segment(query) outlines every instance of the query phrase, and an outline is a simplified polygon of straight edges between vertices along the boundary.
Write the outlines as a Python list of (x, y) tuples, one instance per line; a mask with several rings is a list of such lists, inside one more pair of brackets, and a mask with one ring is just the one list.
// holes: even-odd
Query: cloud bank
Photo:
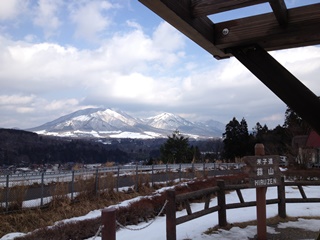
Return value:
[[(168, 24), (160, 20), (155, 24), (150, 25), (133, 17), (124, 18), (123, 12), (130, 14), (138, 8), (132, 1), (44, 1), (40, 0), (34, 3), (17, 1), (1, 1), (0, 6), (0, 69), (0, 127), (12, 127), (27, 128), (39, 125), (73, 111), (87, 107), (99, 106), (119, 108), (134, 115), (147, 116), (166, 111), (175, 113), (190, 120), (214, 119), (227, 124), (234, 116), (240, 119), (244, 117), (252, 128), (256, 122), (273, 127), (283, 123), (286, 106), (268, 89), (234, 58), (218, 61), (205, 52), (201, 52), (198, 47)], [(317, 79), (320, 74), (320, 46), (314, 46), (273, 52), (271, 54), (316, 94), (320, 96), (320, 86)], [(28, 25), (28, 31), (19, 31), (9, 30), (12, 25), (19, 29)], [(19, 23), (19, 19), (30, 17), (29, 21)]]

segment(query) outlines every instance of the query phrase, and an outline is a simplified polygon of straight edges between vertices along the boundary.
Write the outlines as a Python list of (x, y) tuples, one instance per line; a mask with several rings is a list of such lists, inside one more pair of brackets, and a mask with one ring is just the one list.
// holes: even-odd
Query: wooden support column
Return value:
[(227, 226), (227, 221), (226, 206), (225, 189), (225, 184), (224, 180), (218, 180), (217, 183), (218, 188), (219, 186), (219, 190), (217, 193), (218, 202), (218, 206), (220, 207), (218, 211), (218, 223), (220, 227), (224, 227)]
[(314, 130), (320, 135), (320, 101), (318, 97), (277, 61), (264, 49), (257, 45), (253, 46), (247, 47), (239, 47), (231, 49), (232, 54), (273, 92), (302, 118), (309, 123)]
[(286, 218), (286, 211), (285, 194), (285, 189), (284, 178), (282, 175), (280, 183), (281, 184), (277, 187), (278, 191), (278, 197), (279, 201), (278, 206), (278, 213), (279, 217), (284, 218)]
[(115, 208), (111, 208), (107, 209), (103, 209), (102, 212), (102, 226), (103, 224), (102, 233), (102, 240), (116, 240), (116, 212)]
[(167, 200), (168, 202), (166, 206), (166, 240), (176, 240), (176, 197), (175, 190), (169, 190), (166, 192), (167, 196)]
[[(257, 219), (257, 234), (258, 240), (265, 240), (267, 239), (266, 222), (266, 195), (267, 187), (259, 187), (257, 188), (256, 189), (256, 199), (257, 207), (256, 205)], [(264, 145), (262, 144), (256, 144), (255, 147), (255, 155), (257, 156), (261, 156), (265, 155)]]

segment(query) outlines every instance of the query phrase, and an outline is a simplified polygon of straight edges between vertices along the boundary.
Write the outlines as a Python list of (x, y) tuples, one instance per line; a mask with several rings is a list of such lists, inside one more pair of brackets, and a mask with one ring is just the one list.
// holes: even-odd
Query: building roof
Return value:
[(318, 132), (312, 131), (311, 131), (309, 135), (306, 143), (306, 147), (320, 148), (320, 135), (316, 133)]

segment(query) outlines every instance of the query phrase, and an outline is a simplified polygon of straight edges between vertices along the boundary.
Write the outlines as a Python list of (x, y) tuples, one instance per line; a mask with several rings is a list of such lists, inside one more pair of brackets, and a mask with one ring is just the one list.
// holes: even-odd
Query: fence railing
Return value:
[[(245, 185), (226, 185), (223, 180), (217, 180), (217, 186), (210, 188), (188, 193), (177, 195), (175, 194), (175, 190), (168, 190), (167, 193), (166, 220), (167, 240), (176, 240), (176, 226), (191, 220), (211, 213), (218, 212), (218, 222), (219, 226), (223, 227), (227, 225), (227, 216), (226, 211), (229, 209), (256, 206), (256, 201), (251, 201), (245, 202), (240, 189), (245, 189), (250, 188)], [(278, 204), (278, 215), (282, 218), (286, 218), (286, 203), (320, 202), (320, 198), (311, 198), (307, 197), (303, 189), (303, 186), (320, 186), (320, 181), (289, 182), (285, 182), (282, 176), (280, 185), (277, 188), (278, 197), (274, 199), (267, 199), (265, 204)], [(301, 198), (286, 198), (285, 186), (297, 186), (301, 195)], [(204, 209), (193, 213), (189, 203), (194, 199), (198, 199), (200, 198), (205, 199)], [(239, 199), (239, 203), (232, 203), (226, 204), (226, 199), (225, 195), (227, 190), (229, 191), (236, 190)], [(187, 215), (176, 217), (176, 204), (181, 202), (185, 206)], [(217, 197), (217, 205), (209, 207), (210, 199), (214, 193)]]
[(140, 184), (148, 182), (152, 185), (158, 182), (167, 183), (174, 181), (180, 181), (197, 177), (204, 177), (231, 174), (239, 172), (243, 164), (227, 163), (198, 163), (196, 164), (172, 164), (144, 166), (140, 165), (128, 166), (120, 166), (107, 168), (87, 169), (86, 170), (58, 172), (52, 173), (48, 172), (0, 175), (0, 212), (8, 212), (33, 207), (41, 207), (45, 206), (57, 195), (65, 194), (73, 201), (78, 194), (84, 191), (88, 191), (96, 193), (107, 190), (111, 188), (116, 189), (116, 191), (123, 187), (131, 187), (137, 191)]

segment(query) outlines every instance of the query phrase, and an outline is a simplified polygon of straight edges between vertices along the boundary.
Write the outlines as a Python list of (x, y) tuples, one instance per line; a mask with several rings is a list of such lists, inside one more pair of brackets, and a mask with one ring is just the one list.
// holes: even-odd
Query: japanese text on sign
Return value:
[(247, 156), (249, 157), (245, 157), (245, 162), (247, 163), (248, 171), (250, 179), (251, 186), (255, 187), (270, 186), (277, 185), (279, 182), (280, 175), (279, 168), (279, 156)]

